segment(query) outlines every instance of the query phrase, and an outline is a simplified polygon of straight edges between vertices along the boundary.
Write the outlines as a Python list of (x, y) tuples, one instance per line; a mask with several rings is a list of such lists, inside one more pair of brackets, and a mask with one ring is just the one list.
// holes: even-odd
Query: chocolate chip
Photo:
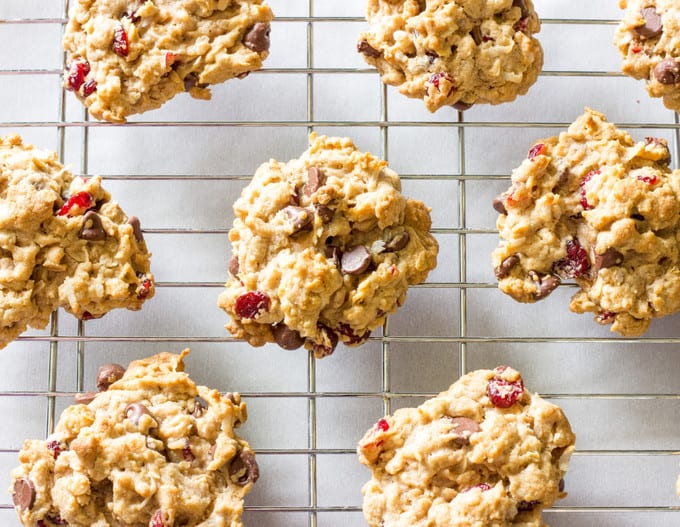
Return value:
[(363, 273), (369, 266), (372, 260), (369, 252), (364, 245), (360, 245), (353, 247), (346, 252), (342, 254), (341, 261), (341, 268), (344, 273), (352, 275), (357, 275)]
[(321, 334), (321, 342), (311, 342), (311, 347), (314, 354), (317, 358), (322, 358), (332, 354), (337, 346), (339, 339), (337, 334), (329, 327), (322, 323), (317, 323), (317, 328)]
[(308, 168), (308, 180), (306, 186), (305, 184), (304, 192), (306, 196), (310, 196), (316, 192), (325, 182), (325, 174), (321, 170), (314, 166)]
[(595, 268), (596, 272), (603, 268), (607, 268), (618, 265), (622, 263), (624, 258), (622, 253), (610, 246), (603, 254), (595, 254)]
[(258, 22), (247, 32), (243, 39), (243, 42), (246, 47), (257, 53), (268, 51), (270, 46), (270, 28), (269, 24)]
[(504, 194), (500, 194), (493, 199), (492, 205), (495, 211), (496, 210), (499, 214), (503, 214), (507, 215), (507, 210), (505, 207), (504, 203), (505, 199), (505, 195)]
[(453, 108), (459, 111), (465, 111), (471, 108), (474, 105), (471, 103), (467, 103), (462, 101), (458, 101), (452, 105)]
[(329, 207), (324, 205), (316, 204), (315, 206), (317, 215), (319, 216), (324, 224), (328, 224), (333, 220), (334, 216), (334, 211)]
[(481, 29), (479, 26), (475, 26), (470, 33), (476, 45), (480, 45), (482, 42), (482, 36)]
[(193, 88), (197, 86), (198, 86), (198, 75), (194, 72), (190, 72), (184, 79), (184, 83), (185, 91), (189, 91)]
[(565, 481), (563, 478), (559, 480), (558, 487), (559, 492), (564, 492), (565, 486)]
[(83, 404), (87, 405), (94, 399), (98, 392), (89, 391), (91, 392), (88, 392), (77, 393), (74, 398), (76, 404)]
[(283, 211), (292, 227), (291, 236), (311, 230), (313, 226), (314, 212), (305, 208), (291, 205), (284, 208)]
[(535, 281), (538, 288), (537, 292), (533, 295), (535, 300), (540, 300), (546, 297), (559, 286), (561, 282), (559, 277), (555, 275), (546, 275), (540, 278), (535, 272), (531, 272), (532, 279)]
[(480, 431), (480, 427), (478, 423), (470, 418), (462, 417), (455, 417), (451, 419), (453, 426), (453, 430), (456, 435), (455, 443), (460, 446), (468, 445), (471, 435)]
[(369, 57), (376, 58), (380, 57), (382, 54), (382, 52), (374, 48), (365, 40), (361, 40), (357, 45), (357, 51)]
[(32, 481), (28, 478), (20, 478), (15, 481), (13, 487), (13, 502), (15, 506), (22, 511), (23, 511), (32, 507), (35, 501), (36, 495), (35, 487)]
[(250, 483), (255, 483), (259, 477), (259, 468), (252, 451), (248, 450), (241, 450), (235, 458), (231, 462), (229, 469), (229, 474), (232, 481), (240, 486), (244, 486)]
[(127, 223), (132, 226), (134, 236), (137, 242), (142, 242), (144, 239), (143, 234), (141, 228), (140, 220), (136, 216), (132, 216), (128, 219)]
[(96, 378), (96, 385), (99, 391), (106, 391), (113, 383), (122, 378), (126, 370), (122, 365), (114, 363), (110, 364), (103, 364), (98, 370)]
[(81, 239), (89, 241), (101, 241), (106, 239), (106, 234), (102, 225), (101, 219), (97, 213), (91, 210), (86, 212), (83, 218), (83, 225), (78, 235)]
[(495, 275), (498, 280), (505, 278), (510, 272), (514, 266), (518, 263), (520, 259), (517, 254), (513, 254), (504, 259), (500, 265), (494, 269)]
[(205, 414), (209, 406), (207, 402), (201, 396), (196, 396), (195, 399), (194, 409), (192, 413), (193, 416), (198, 418)]
[(280, 323), (273, 327), (273, 333), (275, 341), (281, 348), (288, 350), (292, 350), (300, 348), (304, 344), (305, 340), (298, 331), (290, 328), (282, 323)]
[(533, 511), (536, 506), (541, 504), (541, 502), (537, 500), (533, 500), (529, 501), (522, 500), (518, 502), (517, 507), (518, 511), (522, 512), (523, 511)]
[(403, 231), (391, 237), (385, 244), (384, 250), (387, 252), (395, 252), (399, 251), (403, 249), (407, 246), (410, 239), (410, 235), (407, 231)]
[(680, 64), (671, 58), (667, 58), (657, 64), (654, 69), (654, 75), (658, 82), (664, 85), (672, 85), (678, 83), (680, 80)]
[(513, 6), (520, 7), (521, 11), (521, 17), (523, 18), (529, 16), (530, 13), (526, 5), (525, 0), (513, 0)]
[(640, 13), (645, 22), (644, 25), (635, 27), (635, 32), (642, 37), (648, 39), (658, 37), (663, 31), (663, 27), (661, 18), (654, 7), (646, 7), (642, 9)]
[(132, 420), (135, 424), (139, 424), (139, 422), (144, 415), (148, 415), (153, 417), (147, 407), (140, 403), (131, 403), (126, 407), (124, 412), (126, 418)]
[(235, 277), (239, 275), (238, 274), (240, 269), (238, 258), (234, 255), (230, 260), (229, 262), (228, 269), (231, 275)]
[(331, 259), (335, 266), (340, 266), (341, 252), (339, 248), (335, 246), (327, 246), (325, 249), (325, 254), (326, 258)]

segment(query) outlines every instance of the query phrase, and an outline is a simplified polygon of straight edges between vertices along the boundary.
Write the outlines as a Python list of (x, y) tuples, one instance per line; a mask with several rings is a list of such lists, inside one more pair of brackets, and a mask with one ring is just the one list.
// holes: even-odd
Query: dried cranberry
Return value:
[(607, 311), (603, 311), (596, 316), (596, 319), (599, 323), (604, 324), (608, 324), (613, 322), (615, 318), (616, 314), (615, 312)]
[(151, 279), (147, 278), (144, 278), (141, 283), (140, 286), (137, 296), (138, 299), (143, 299), (147, 297), (150, 293), (151, 287), (152, 287), (152, 283)]
[(260, 314), (269, 310), (271, 299), (264, 293), (260, 291), (252, 291), (241, 295), (237, 298), (235, 306), (235, 314), (241, 318), (250, 319), (256, 318)]
[(84, 191), (83, 192), (79, 192), (71, 196), (58, 212), (59, 217), (64, 215), (73, 216), (83, 213), (95, 205), (93, 196), (89, 193)]
[(655, 185), (658, 181), (658, 180), (657, 176), (650, 176), (638, 175), (637, 178), (638, 180), (648, 184), (651, 186), (651, 185)]
[(52, 440), (47, 442), (47, 448), (53, 452), (54, 459), (58, 458), (62, 451), (62, 443), (56, 440)]
[(440, 83), (443, 79), (448, 81), (452, 85), (447, 96), (450, 95), (454, 88), (453, 84), (454, 82), (453, 78), (448, 73), (444, 72), (439, 72), (431, 75), (429, 79), (429, 83), (433, 85), (438, 91), (441, 91), (440, 87)]
[(155, 512), (150, 521), (149, 526), (150, 527), (166, 527), (166, 525), (164, 521), (162, 509), (161, 511), (160, 509)]
[(498, 408), (509, 408), (517, 402), (524, 392), (524, 387), (522, 379), (515, 381), (507, 381), (499, 377), (493, 377), (488, 384), (487, 393), (492, 404)]
[(195, 456), (192, 451), (191, 448), (191, 444), (189, 439), (188, 438), (185, 440), (185, 444), (182, 451), (183, 459), (190, 462), (195, 460)]
[(486, 483), (481, 483), (476, 485), (475, 485), (464, 490), (463, 492), (467, 492), (473, 489), (477, 488), (481, 490), (483, 492), (487, 491), (491, 489), (491, 486)]
[(533, 160), (536, 156), (541, 155), (543, 155), (547, 149), (546, 145), (542, 143), (538, 143), (531, 147), (531, 148), (528, 153), (528, 159)]
[(381, 431), (386, 432), (390, 428), (389, 424), (386, 419), (382, 418), (380, 419), (379, 419), (376, 425), (376, 428)]
[(360, 335), (356, 334), (352, 328), (348, 324), (342, 323), (337, 326), (336, 330), (339, 334), (343, 335), (350, 340), (343, 341), (350, 345), (362, 343), (366, 341), (370, 337), (371, 331), (366, 331)]
[(588, 203), (586, 196), (586, 192), (585, 187), (586, 183), (591, 180), (594, 175), (600, 174), (600, 170), (591, 170), (584, 176), (579, 185), (580, 189), (581, 199), (581, 203), (585, 211), (594, 208), (594, 207)]
[(129, 52), (129, 42), (127, 33), (122, 25), (120, 25), (114, 30), (113, 47), (113, 51), (117, 54), (122, 57), (127, 57)]
[(78, 91), (85, 81), (86, 76), (90, 73), (90, 65), (88, 61), (84, 59), (76, 59), (71, 62), (67, 75), (68, 88), (74, 91)]
[(578, 278), (584, 276), (591, 268), (587, 252), (580, 244), (576, 238), (572, 240), (568, 240), (566, 244), (567, 256), (554, 264), (554, 271), (563, 278)]
[(83, 87), (83, 97), (87, 97), (93, 93), (97, 90), (97, 85), (96, 81), (92, 79), (92, 80), (88, 81)]

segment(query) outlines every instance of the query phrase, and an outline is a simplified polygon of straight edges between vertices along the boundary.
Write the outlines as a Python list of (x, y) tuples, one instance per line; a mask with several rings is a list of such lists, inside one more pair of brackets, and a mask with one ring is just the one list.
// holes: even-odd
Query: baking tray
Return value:
[[(157, 295), (139, 312), (116, 311), (99, 320), (81, 323), (59, 311), (46, 330), (28, 332), (0, 353), (0, 487), (9, 488), (9, 473), (24, 438), (45, 437), (76, 391), (93, 389), (96, 369), (103, 362), (125, 362), (160, 352), (193, 348), (186, 367), (196, 382), (242, 393), (251, 417), (240, 431), (257, 451), (262, 477), (247, 498), (244, 524), (265, 527), (302, 526), (344, 527), (363, 526), (360, 487), (370, 476), (353, 453), (358, 439), (385, 412), (417, 404), (446, 387), (466, 371), (508, 363), (522, 372), (528, 387), (563, 407), (577, 434), (577, 448), (566, 481), (569, 496), (544, 515), (552, 527), (680, 525), (680, 506), (673, 488), (678, 471), (680, 404), (679, 315), (654, 322), (644, 338), (624, 339), (567, 308), (574, 284), (566, 284), (538, 305), (520, 305), (497, 291), (489, 256), (498, 241), (491, 198), (509, 186), (509, 176), (534, 140), (561, 131), (588, 106), (603, 112), (639, 140), (649, 135), (668, 138), (675, 168), (680, 157), (677, 116), (646, 95), (642, 84), (619, 74), (620, 60), (611, 40), (620, 13), (615, 2), (584, 0), (534, 0), (544, 25), (539, 35), (545, 51), (545, 70), (527, 96), (500, 106), (479, 106), (461, 114), (450, 108), (430, 115), (419, 101), (406, 99), (382, 83), (355, 51), (357, 34), (364, 28), (364, 0), (269, 0), (277, 18), (273, 23), (271, 54), (263, 71), (213, 88), (213, 100), (208, 103), (180, 95), (159, 110), (141, 115), (123, 127), (90, 121), (73, 95), (60, 90), (64, 56), (59, 43), (69, 6), (66, 0), (0, 0), (0, 133), (20, 133), (27, 142), (55, 151), (76, 174), (102, 174), (107, 187), (128, 213), (140, 216), (158, 284)], [(338, 347), (334, 355), (316, 362), (303, 351), (284, 351), (272, 345), (256, 349), (232, 340), (223, 328), (226, 316), (215, 305), (227, 274), (232, 204), (259, 164), (273, 157), (284, 161), (301, 155), (310, 131), (351, 137), (360, 148), (384, 157), (402, 177), (404, 192), (432, 206), (433, 231), (441, 246), (439, 264), (426, 283), (411, 289), (405, 305), (361, 348)], [(9, 493), (0, 498), (0, 525), (18, 527)]]

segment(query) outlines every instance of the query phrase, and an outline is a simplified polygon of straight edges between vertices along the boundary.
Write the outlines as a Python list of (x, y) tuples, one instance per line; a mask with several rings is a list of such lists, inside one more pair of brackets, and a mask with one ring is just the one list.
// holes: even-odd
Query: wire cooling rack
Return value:
[[(59, 43), (68, 11), (68, 0), (0, 0), (0, 133), (20, 133), (27, 142), (52, 150), (77, 173), (102, 175), (109, 190), (128, 213), (141, 217), (158, 285), (157, 295), (138, 313), (114, 312), (99, 320), (79, 323), (65, 313), (55, 314), (47, 331), (30, 331), (0, 353), (0, 406), (5, 424), (0, 431), (0, 486), (9, 487), (9, 473), (24, 438), (44, 437), (77, 391), (92, 389), (97, 366), (192, 347), (186, 366), (196, 382), (243, 393), (251, 418), (241, 431), (257, 451), (262, 477), (246, 501), (245, 525), (270, 526), (363, 526), (360, 487), (370, 476), (353, 453), (357, 440), (382, 414), (420, 403), (472, 369), (507, 363), (522, 371), (527, 386), (563, 407), (577, 434), (577, 448), (566, 480), (569, 497), (545, 514), (552, 527), (679, 525), (680, 509), (674, 490), (680, 441), (680, 376), (678, 315), (655, 322), (645, 338), (622, 339), (566, 308), (574, 287), (566, 284), (538, 305), (518, 305), (497, 291), (489, 256), (497, 241), (491, 199), (508, 186), (509, 175), (533, 140), (562, 131), (588, 104), (639, 138), (651, 135), (666, 137), (680, 159), (677, 116), (646, 96), (642, 85), (619, 74), (619, 59), (611, 41), (619, 13), (613, 2), (585, 0), (535, 0), (543, 20), (544, 72), (529, 94), (510, 104), (428, 114), (421, 105), (380, 84), (376, 73), (355, 53), (356, 34), (365, 26), (363, 0), (270, 0), (277, 17), (272, 27), (272, 54), (261, 72), (214, 87), (212, 102), (196, 102), (183, 95), (121, 127), (90, 121), (78, 101), (60, 88), (64, 57)], [(333, 356), (317, 362), (302, 352), (286, 352), (270, 345), (256, 350), (232, 340), (222, 328), (225, 320), (215, 301), (226, 278), (231, 205), (259, 163), (272, 157), (286, 161), (306, 149), (306, 136), (311, 131), (352, 137), (359, 147), (381, 155), (401, 174), (405, 193), (432, 206), (433, 230), (441, 245), (439, 265), (425, 284), (412, 288), (405, 305), (361, 349), (338, 348)], [(8, 493), (0, 501), (0, 525), (18, 526)]]

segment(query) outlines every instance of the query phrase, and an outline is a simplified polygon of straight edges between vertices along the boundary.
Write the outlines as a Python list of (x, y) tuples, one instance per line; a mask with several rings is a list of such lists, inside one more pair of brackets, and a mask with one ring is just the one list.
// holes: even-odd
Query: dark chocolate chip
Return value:
[(642, 37), (649, 39), (659, 36), (663, 31), (663, 27), (661, 18), (654, 7), (646, 7), (641, 10), (641, 15), (645, 22), (644, 25), (638, 26), (635, 28), (635, 32)]
[(234, 255), (230, 260), (229, 262), (228, 269), (231, 275), (235, 277), (238, 276), (239, 270), (240, 268), (238, 258)]
[(382, 55), (381, 51), (374, 48), (364, 39), (360, 41), (357, 45), (357, 51), (369, 57), (376, 58), (380, 57)]
[(241, 450), (235, 458), (231, 462), (229, 469), (229, 474), (232, 481), (240, 486), (244, 486), (250, 483), (255, 483), (259, 477), (259, 468), (252, 451), (248, 450)]
[(658, 82), (664, 85), (672, 85), (678, 83), (680, 80), (680, 64), (671, 58), (667, 58), (657, 64), (654, 69), (654, 75)]
[(352, 275), (357, 275), (363, 273), (369, 266), (372, 260), (369, 252), (364, 245), (360, 245), (353, 247), (346, 252), (342, 254), (341, 261), (341, 268), (344, 273)]
[(318, 204), (315, 206), (317, 215), (319, 216), (324, 224), (328, 224), (333, 220), (334, 216), (334, 211), (329, 206), (323, 205)]
[(190, 90), (198, 85), (198, 75), (194, 72), (190, 72), (184, 79), (184, 83), (185, 91), (190, 91)]
[(452, 105), (453, 108), (459, 111), (465, 111), (471, 108), (474, 105), (471, 103), (467, 103), (462, 101), (458, 101)]
[(540, 300), (546, 297), (559, 286), (561, 282), (559, 277), (555, 275), (547, 275), (540, 277), (535, 273), (531, 273), (533, 274), (533, 278), (537, 285), (538, 289), (534, 296), (534, 300)]
[(270, 28), (269, 24), (258, 22), (247, 32), (243, 39), (243, 42), (246, 47), (257, 53), (268, 51), (270, 46)]
[(462, 446), (469, 444), (470, 437), (471, 435), (480, 431), (480, 427), (478, 423), (470, 418), (462, 417), (455, 417), (451, 419), (453, 426), (453, 430), (457, 437), (456, 437), (455, 441), (457, 445)]
[(516, 253), (507, 257), (499, 266), (494, 269), (495, 275), (498, 280), (505, 278), (510, 272), (514, 266), (518, 263), (520, 259)]
[(153, 417), (147, 407), (140, 403), (130, 403), (125, 409), (125, 418), (132, 420), (135, 424), (139, 424), (140, 419), (145, 415)]
[(280, 323), (273, 327), (273, 333), (275, 341), (281, 348), (288, 350), (292, 350), (300, 348), (304, 344), (305, 340), (298, 331), (290, 328), (282, 323)]
[(79, 238), (89, 241), (101, 241), (106, 239), (106, 234), (102, 225), (101, 219), (97, 213), (91, 210), (88, 210), (83, 217), (83, 225), (79, 233)]
[(624, 258), (622, 253), (610, 246), (603, 254), (595, 254), (595, 266), (596, 272), (603, 268), (607, 268), (618, 265), (622, 263)]
[(410, 239), (410, 234), (406, 231), (402, 231), (391, 237), (385, 244), (384, 250), (387, 252), (395, 252), (399, 251), (403, 249), (407, 246)]
[(126, 370), (122, 365), (114, 363), (102, 365), (98, 370), (96, 378), (96, 385), (99, 391), (106, 391), (113, 383), (122, 378)]
[(308, 180), (306, 186), (305, 184), (304, 192), (306, 196), (310, 196), (316, 192), (325, 182), (325, 175), (323, 171), (314, 166), (308, 168)]
[(35, 501), (36, 496), (36, 492), (34, 484), (29, 478), (24, 477), (16, 480), (13, 486), (13, 503), (19, 510), (23, 511), (32, 507)]
[(292, 227), (291, 235), (293, 235), (311, 230), (313, 226), (314, 212), (308, 209), (301, 207), (291, 205), (284, 208), (283, 211)]
[(535, 507), (541, 504), (541, 502), (537, 500), (534, 500), (528, 501), (523, 500), (518, 502), (517, 507), (518, 511), (522, 512), (523, 511), (532, 511), (536, 508)]
[(141, 228), (140, 220), (136, 216), (132, 216), (128, 219), (127, 223), (131, 225), (133, 229), (133, 233), (135, 238), (137, 242), (142, 242), (144, 239), (143, 234)]
[(196, 396), (195, 399), (194, 409), (192, 413), (193, 416), (198, 418), (205, 414), (209, 406), (206, 400), (199, 396)]
[(91, 392), (88, 392), (77, 393), (74, 398), (76, 404), (89, 404), (94, 399), (98, 392), (89, 391)]
[(559, 492), (564, 492), (565, 486), (565, 481), (563, 478), (559, 480), (558, 487)]
[(504, 194), (500, 194), (493, 199), (492, 205), (494, 209), (495, 210), (500, 214), (506, 214), (507, 216), (507, 211), (504, 204), (505, 199), (505, 195)]

